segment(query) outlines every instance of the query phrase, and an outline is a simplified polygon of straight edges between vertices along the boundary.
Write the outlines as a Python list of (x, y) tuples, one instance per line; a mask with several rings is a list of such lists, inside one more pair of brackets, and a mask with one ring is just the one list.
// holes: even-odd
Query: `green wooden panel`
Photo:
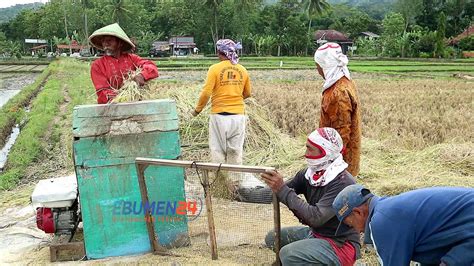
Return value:
[(92, 165), (108, 164), (108, 161), (127, 157), (131, 160), (128, 163), (134, 162), (135, 157), (144, 157), (170, 159), (176, 159), (180, 154), (180, 145), (178, 132), (173, 131), (169, 132), (154, 132), (131, 135), (105, 136), (82, 138), (74, 142), (75, 165), (83, 165), (88, 163), (88, 161), (94, 161), (103, 160), (103, 162), (91, 162)]
[[(143, 253), (151, 251), (146, 226), (136, 174), (135, 164), (126, 164), (113, 166), (82, 169), (77, 169), (78, 182), (83, 218), (86, 253), (89, 258), (100, 258)], [(174, 202), (185, 201), (183, 168), (159, 167), (150, 167), (145, 173), (149, 199), (151, 203), (156, 202)], [(169, 247), (177, 247), (189, 244), (186, 216), (176, 215), (171, 212), (163, 215), (157, 215), (155, 209), (155, 230), (158, 236), (160, 244)], [(163, 221), (166, 217), (170, 218), (168, 222)], [(86, 178), (82, 174), (87, 171)], [(91, 176), (95, 178), (87, 178)]]
[[(159, 100), (127, 104), (79, 106), (75, 108), (73, 121), (75, 136), (73, 145), (76, 175), (78, 179), (78, 185), (84, 230), (84, 236), (86, 253), (89, 258), (99, 258), (142, 253), (151, 251), (146, 226), (136, 170), (134, 161), (136, 157), (175, 159), (180, 156), (180, 145), (178, 129), (178, 122), (175, 103), (169, 100)], [(182, 168), (162, 167), (149, 167), (145, 173), (149, 200), (157, 205), (166, 201), (169, 210), (173, 211), (174, 202), (185, 201), (184, 182), (184, 173)], [(189, 244), (189, 240), (186, 215), (163, 213), (162, 210), (155, 215), (155, 232), (159, 238), (160, 244), (170, 247), (174, 247)]]
[[(168, 113), (164, 114), (160, 114), (143, 116), (135, 116), (113, 117), (114, 120), (110, 119), (105, 119), (101, 117), (79, 118), (73, 120), (73, 129), (88, 127), (92, 128), (95, 127), (111, 126), (115, 121), (115, 124), (117, 120), (125, 120), (128, 122), (135, 124), (141, 124), (157, 122), (162, 122), (173, 121), (177, 126), (177, 121), (176, 114), (172, 113)], [(169, 130), (177, 130), (176, 126), (175, 128)]]
[(110, 117), (117, 117), (126, 116), (164, 114), (169, 113), (174, 111), (176, 114), (176, 106), (174, 101), (169, 99), (164, 99), (160, 100), (155, 100), (127, 103), (108, 104), (92, 105), (88, 105), (76, 106), (74, 109), (74, 118), (95, 117), (101, 117), (105, 118)]
[(132, 103), (127, 103), (103, 105), (91, 105), (75, 106), (73, 113), (73, 137), (90, 137), (108, 134), (112, 135), (137, 134), (144, 132), (163, 131), (174, 131), (178, 130), (178, 119), (175, 101), (167, 99), (165, 100), (157, 100)]
[(109, 135), (128, 134), (139, 134), (143, 132), (164, 131), (174, 131), (178, 130), (178, 120), (169, 120), (167, 121), (161, 121), (145, 123), (131, 123), (127, 121), (125, 126), (119, 124), (115, 127), (113, 123), (112, 124), (90, 127), (91, 126), (86, 126), (79, 128), (73, 129), (73, 137), (82, 137), (99, 136), (109, 134)]

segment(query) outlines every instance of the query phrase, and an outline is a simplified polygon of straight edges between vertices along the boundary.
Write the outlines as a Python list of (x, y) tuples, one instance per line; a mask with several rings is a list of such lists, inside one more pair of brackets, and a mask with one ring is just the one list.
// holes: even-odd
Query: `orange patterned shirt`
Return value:
[(345, 162), (349, 164), (348, 171), (355, 177), (359, 174), (360, 166), (361, 138), (361, 126), (360, 103), (356, 88), (353, 82), (345, 77), (343, 77), (323, 92), (321, 108), (321, 114), (319, 127), (331, 127), (337, 130), (342, 137), (344, 146), (346, 150), (344, 157)]

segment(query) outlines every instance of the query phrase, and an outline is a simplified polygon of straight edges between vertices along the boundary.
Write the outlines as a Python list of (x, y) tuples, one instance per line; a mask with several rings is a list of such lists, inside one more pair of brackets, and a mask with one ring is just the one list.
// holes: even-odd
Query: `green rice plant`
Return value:
[(28, 114), (27, 122), (22, 129), (20, 134), (10, 152), (7, 163), (5, 167), (6, 171), (0, 174), (0, 190), (10, 189), (24, 176), (26, 168), (38, 158), (42, 151), (42, 138), (48, 131), (49, 124), (58, 112), (60, 103), (64, 100), (61, 88), (61, 81), (56, 79), (49, 79), (44, 86), (44, 88), (33, 102), (31, 110)]
[(5, 104), (0, 110), (0, 148), (5, 144), (7, 138), (10, 134), (13, 126), (22, 118), (23, 110), (29, 103), (36, 95), (40, 90), (43, 84), (50, 74), (50, 70), (46, 69), (42, 74), (38, 76), (34, 83), (25, 87), (16, 95)]

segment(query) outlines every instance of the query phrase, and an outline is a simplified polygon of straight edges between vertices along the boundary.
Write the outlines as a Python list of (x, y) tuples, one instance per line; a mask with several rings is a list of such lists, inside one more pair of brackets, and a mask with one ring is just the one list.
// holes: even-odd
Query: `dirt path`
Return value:
[(30, 252), (36, 252), (46, 247), (50, 242), (52, 238), (44, 233), (44, 232), (36, 228), (36, 220), (35, 213), (30, 204), (24, 207), (13, 207), (5, 209), (1, 212), (0, 221), (0, 248), (0, 263), (21, 263), (25, 262), (25, 258), (24, 254)]

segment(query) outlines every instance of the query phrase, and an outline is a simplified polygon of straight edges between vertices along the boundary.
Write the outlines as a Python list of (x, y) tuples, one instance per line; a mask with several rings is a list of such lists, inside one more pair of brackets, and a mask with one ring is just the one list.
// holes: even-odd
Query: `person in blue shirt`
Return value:
[(444, 265), (469, 266), (474, 265), (474, 188), (439, 187), (419, 189), (391, 197), (379, 197), (374, 195), (367, 189), (360, 185), (356, 184), (344, 188), (334, 200), (333, 207), (339, 220), (359, 232), (364, 232), (364, 244), (373, 244), (382, 265), (397, 266), (409, 265), (411, 260), (426, 265)]

